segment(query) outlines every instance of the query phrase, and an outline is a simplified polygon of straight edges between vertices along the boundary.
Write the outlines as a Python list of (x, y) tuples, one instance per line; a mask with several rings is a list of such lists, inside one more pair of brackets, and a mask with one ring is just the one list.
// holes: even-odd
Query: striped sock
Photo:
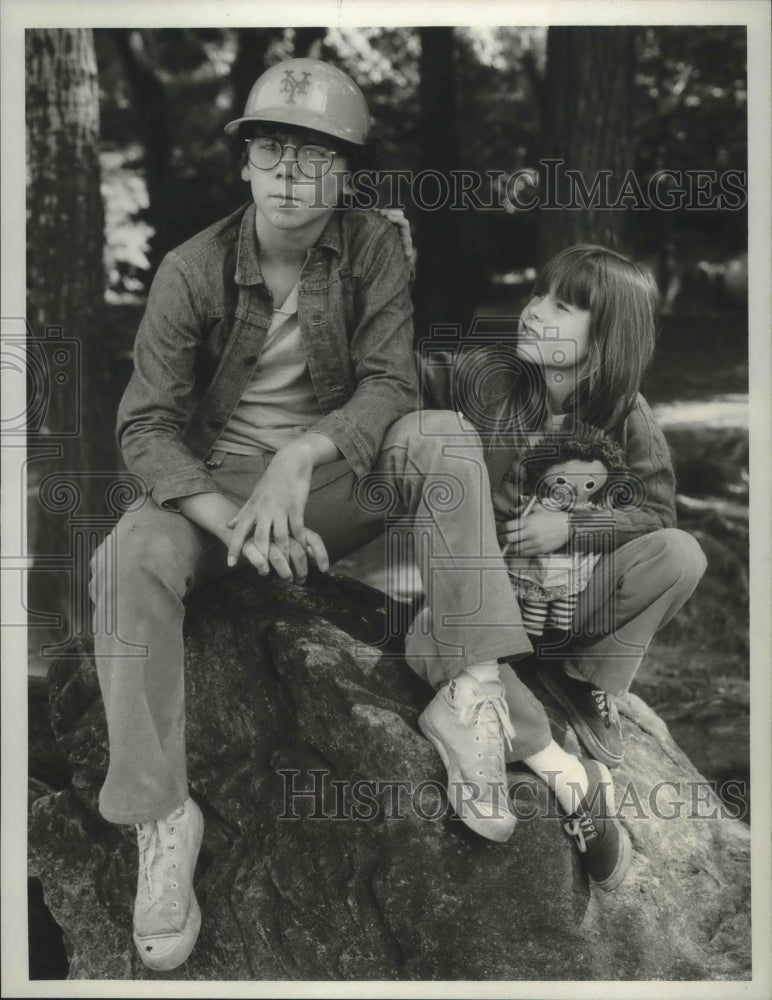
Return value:
[(530, 599), (522, 599), (520, 602), (522, 621), (526, 631), (534, 635), (541, 636), (544, 630), (544, 626), (547, 618), (548, 605), (543, 602), (537, 602)]
[(565, 631), (570, 631), (574, 613), (578, 599), (578, 594), (575, 594), (553, 600), (549, 605), (548, 624), (558, 629)]

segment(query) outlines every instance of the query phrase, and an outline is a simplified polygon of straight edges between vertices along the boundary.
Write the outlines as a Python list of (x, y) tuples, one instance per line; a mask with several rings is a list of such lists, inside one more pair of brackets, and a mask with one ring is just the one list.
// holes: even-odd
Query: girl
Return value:
[[(505, 663), (474, 665), (439, 691), (419, 720), (423, 733), (433, 742), (449, 770), (451, 803), (460, 800), (454, 782), (486, 779), (507, 789), (502, 761), (522, 760), (551, 786), (567, 816), (564, 829), (574, 839), (592, 878), (604, 890), (615, 888), (624, 878), (632, 856), (627, 833), (613, 817), (613, 792), (609, 769), (622, 761), (621, 730), (612, 698), (627, 691), (653, 633), (676, 613), (692, 593), (706, 565), (695, 539), (674, 529), (674, 478), (667, 444), (638, 388), (652, 356), (657, 316), (657, 288), (649, 273), (621, 254), (600, 246), (578, 245), (561, 252), (547, 264), (520, 319), (514, 347), (461, 351), (450, 365), (423, 365), (424, 387), (439, 405), (463, 411), (483, 440), (500, 545), (525, 558), (548, 554), (571, 542), (575, 550), (601, 554), (573, 617), (571, 647), (537, 644), (539, 679), (565, 710), (590, 758), (569, 755), (552, 738), (544, 710)], [(547, 434), (574, 436), (587, 427), (620, 446), (634, 489), (626, 508), (578, 515), (539, 506), (524, 517), (517, 484), (520, 459)]]

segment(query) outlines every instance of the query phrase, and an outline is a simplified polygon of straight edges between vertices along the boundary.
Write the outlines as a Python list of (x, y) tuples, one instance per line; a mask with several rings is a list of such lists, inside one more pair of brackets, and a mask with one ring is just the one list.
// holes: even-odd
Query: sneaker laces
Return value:
[(615, 707), (611, 698), (606, 691), (598, 689), (593, 689), (592, 694), (598, 710), (602, 717), (607, 728), (611, 727), (615, 712)]
[(479, 741), (490, 744), (488, 751), (479, 751), (480, 758), (489, 757), (495, 760), (497, 777), (504, 765), (502, 750), (502, 734), (510, 751), (515, 733), (503, 695), (492, 695), (474, 691), (475, 697), (471, 697), (461, 709), (460, 720), (465, 725), (472, 724), (485, 735), (478, 734)]
[(147, 887), (148, 899), (154, 900), (154, 889), (162, 886), (162, 882), (158, 878), (159, 872), (154, 879), (154, 866), (164, 839), (164, 834), (176, 832), (172, 822), (182, 818), (184, 814), (184, 804), (163, 821), (152, 821), (136, 825), (139, 851), (139, 868), (140, 880), (144, 879)]
[(578, 850), (582, 853), (587, 852), (587, 841), (596, 838), (598, 835), (591, 815), (586, 811), (581, 814), (570, 817), (564, 823), (564, 829), (568, 834), (576, 839)]

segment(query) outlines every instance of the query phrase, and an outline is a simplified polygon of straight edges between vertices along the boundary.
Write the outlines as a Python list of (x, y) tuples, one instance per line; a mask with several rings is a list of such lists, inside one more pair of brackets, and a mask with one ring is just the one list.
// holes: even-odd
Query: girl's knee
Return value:
[(669, 528), (660, 530), (656, 534), (663, 547), (662, 560), (664, 564), (663, 573), (676, 579), (695, 585), (703, 575), (707, 566), (707, 561), (703, 551), (697, 540), (690, 534), (680, 529)]

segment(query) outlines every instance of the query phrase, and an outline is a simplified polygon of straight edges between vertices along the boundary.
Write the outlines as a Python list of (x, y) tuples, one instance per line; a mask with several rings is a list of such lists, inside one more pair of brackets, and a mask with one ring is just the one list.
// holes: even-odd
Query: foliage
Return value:
[[(690, 26), (649, 28), (639, 33), (635, 131), (638, 175), (647, 180), (657, 170), (747, 170), (747, 117), (746, 28), (729, 26), (698, 29)], [(657, 218), (642, 221), (643, 239), (656, 246), (664, 241), (675, 241), (677, 254), (715, 261), (743, 251), (747, 241), (747, 216), (745, 211), (682, 211), (653, 213)]]
[[(104, 187), (108, 217), (107, 249), (111, 288), (116, 292), (134, 290), (155, 262), (153, 247), (145, 245), (149, 227), (164, 229), (155, 237), (162, 249), (174, 244), (240, 205), (246, 195), (223, 140), (222, 125), (240, 109), (238, 72), (257, 76), (264, 66), (294, 54), (298, 39), (292, 29), (218, 29), (104, 30), (95, 32), (101, 88)], [(643, 183), (660, 169), (746, 169), (745, 28), (721, 26), (639, 28), (634, 100), (635, 168)], [(543, 125), (546, 28), (499, 27), (454, 29), (458, 101), (456, 125), (461, 170), (511, 172), (538, 162)], [(338, 64), (360, 82), (371, 106), (381, 146), (382, 169), (419, 169), (419, 28), (331, 28), (312, 48), (312, 53)], [(634, 252), (656, 254), (684, 260), (693, 269), (696, 260), (721, 262), (745, 246), (746, 212), (682, 212), (636, 212)], [(510, 210), (467, 210), (462, 218), (460, 247), (480, 301), (489, 293), (488, 283), (493, 276), (524, 269), (533, 263), (540, 213)], [(151, 77), (156, 99), (141, 101), (116, 47), (120, 35), (130, 36), (131, 50)], [(147, 150), (151, 112), (166, 150)], [(142, 193), (142, 182), (152, 191), (161, 177), (163, 199)], [(491, 194), (484, 184), (477, 192), (484, 201)], [(407, 206), (411, 221), (421, 224), (413, 208)]]

